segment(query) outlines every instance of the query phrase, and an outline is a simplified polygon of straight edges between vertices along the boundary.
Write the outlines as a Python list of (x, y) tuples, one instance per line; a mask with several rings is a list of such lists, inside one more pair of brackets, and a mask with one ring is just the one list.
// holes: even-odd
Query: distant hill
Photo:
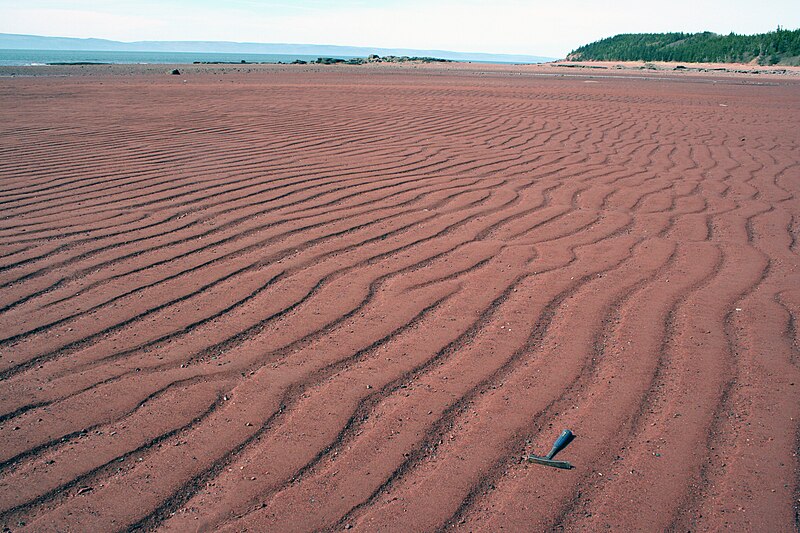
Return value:
[(748, 63), (755, 60), (762, 65), (800, 65), (800, 30), (784, 30), (779, 27), (776, 31), (753, 35), (720, 35), (709, 32), (691, 34), (687, 33), (659, 33), (623, 34), (601, 40), (578, 48), (569, 54), (568, 60), (631, 61), (719, 62), (729, 63), (734, 62)]
[(101, 39), (84, 39), (11, 34), (0, 33), (0, 49), (102, 51), (170, 52), (225, 53), (254, 54), (303, 55), (331, 57), (365, 57), (372, 54), (387, 56), (422, 56), (461, 61), (516, 63), (539, 63), (551, 61), (556, 58), (527, 55), (478, 53), (429, 50), (380, 48), (328, 45), (270, 43), (250, 43), (206, 41), (151, 41), (123, 42)]

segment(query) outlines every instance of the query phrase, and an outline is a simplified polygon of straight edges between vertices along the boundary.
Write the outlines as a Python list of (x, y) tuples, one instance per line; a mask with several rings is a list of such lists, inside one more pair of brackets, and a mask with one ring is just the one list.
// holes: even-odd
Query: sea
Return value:
[[(13, 66), (42, 65), (70, 63), (127, 64), (191, 64), (196, 62), (251, 63), (288, 63), (295, 60), (314, 61), (321, 56), (311, 55), (246, 54), (233, 53), (183, 52), (139, 52), (117, 51), (85, 51), (0, 49), (0, 66)], [(327, 56), (348, 59), (354, 56)]]

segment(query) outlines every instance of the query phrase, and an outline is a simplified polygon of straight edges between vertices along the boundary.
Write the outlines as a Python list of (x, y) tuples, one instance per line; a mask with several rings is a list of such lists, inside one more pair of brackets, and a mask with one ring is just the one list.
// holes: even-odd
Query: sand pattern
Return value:
[[(0, 524), (15, 530), (219, 529), (232, 531), (385, 530), (719, 530), (793, 531), (798, 526), (800, 389), (798, 235), (800, 224), (800, 82), (755, 82), (738, 78), (532, 77), (508, 72), (409, 68), (386, 70), (313, 69), (61, 78), (3, 78), (0, 86)], [(524, 453), (545, 453), (564, 427), (578, 437), (560, 456), (577, 467), (567, 472), (522, 462)]]

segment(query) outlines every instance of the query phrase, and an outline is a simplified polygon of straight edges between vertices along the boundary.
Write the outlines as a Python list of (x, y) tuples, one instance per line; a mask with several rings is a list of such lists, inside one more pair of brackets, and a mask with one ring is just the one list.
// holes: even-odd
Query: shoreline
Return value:
[(70, 64), (14, 66), (0, 66), (0, 78), (56, 77), (157, 76), (171, 74), (172, 70), (178, 69), (182, 76), (197, 76), (235, 74), (257, 75), (261, 74), (326, 72), (335, 73), (407, 72), (426, 73), (433, 75), (462, 74), (509, 76), (539, 76), (597, 78), (617, 77), (686, 79), (703, 78), (749, 80), (783, 80), (787, 81), (800, 79), (800, 67), (761, 67), (743, 64), (697, 63), (593, 62), (573, 62), (563, 61), (535, 64), (510, 64), (467, 62), (417, 62), (410, 61), (355, 64), (341, 64), (236, 63), (148, 64)]
[(720, 72), (741, 74), (768, 75), (800, 75), (800, 66), (778, 65), (759, 65), (755, 63), (680, 62), (674, 61), (667, 62), (659, 61), (581, 61), (559, 60), (549, 64), (562, 68), (576, 68), (606, 70), (636, 70), (659, 71), (705, 72)]

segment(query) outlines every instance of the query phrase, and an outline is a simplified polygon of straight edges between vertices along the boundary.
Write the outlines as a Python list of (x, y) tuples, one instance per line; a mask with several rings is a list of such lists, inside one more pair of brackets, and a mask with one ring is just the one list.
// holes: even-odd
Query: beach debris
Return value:
[(549, 453), (545, 456), (528, 455), (526, 459), (529, 462), (535, 463), (562, 469), (572, 469), (573, 465), (566, 461), (557, 461), (552, 458), (568, 445), (576, 436), (568, 429), (564, 429), (561, 433), (553, 445)]
[(181, 71), (180, 73), (179, 69), (174, 69), (171, 71), (171, 75), (181, 75)]

